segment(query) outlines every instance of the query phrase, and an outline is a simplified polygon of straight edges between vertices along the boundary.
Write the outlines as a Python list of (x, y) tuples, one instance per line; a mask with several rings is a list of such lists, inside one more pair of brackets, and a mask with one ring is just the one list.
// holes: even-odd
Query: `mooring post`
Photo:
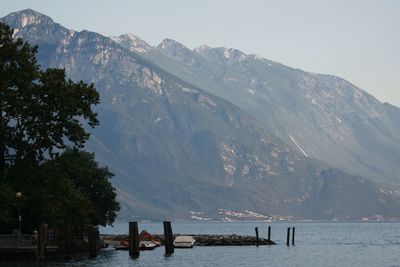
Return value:
[(174, 253), (173, 236), (172, 230), (171, 223), (170, 221), (164, 221), (163, 224), (164, 230), (165, 248), (165, 254), (168, 255), (172, 254)]
[(140, 256), (139, 247), (139, 242), (138, 223), (136, 222), (129, 222), (129, 255), (133, 258), (137, 258)]
[(88, 229), (88, 237), (89, 253), (89, 257), (92, 258), (96, 258), (98, 254), (98, 240), (99, 236), (98, 235), (98, 231), (97, 227), (93, 226), (90, 226)]
[(292, 246), (296, 245), (295, 244), (295, 227), (293, 227), (292, 230)]
[(268, 241), (271, 241), (271, 226), (269, 226), (268, 229)]
[(287, 230), (287, 246), (290, 246), (290, 226)]
[(39, 227), (39, 233), (38, 240), (39, 238), (38, 247), (38, 253), (37, 255), (38, 259), (45, 259), (46, 257), (46, 248), (47, 230), (47, 224), (43, 223), (41, 223)]
[(258, 227), (255, 227), (256, 241), (256, 246), (259, 246), (259, 238)]

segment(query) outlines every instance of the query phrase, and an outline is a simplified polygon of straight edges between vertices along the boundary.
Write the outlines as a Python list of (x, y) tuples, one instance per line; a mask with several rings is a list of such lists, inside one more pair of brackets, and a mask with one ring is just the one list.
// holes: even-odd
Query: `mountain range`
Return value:
[(236, 49), (212, 48), (204, 45), (192, 50), (173, 40), (166, 39), (155, 48), (132, 34), (108, 37), (92, 32), (70, 30), (55, 22), (49, 17), (32, 10), (22, 10), (0, 19), (14, 28), (14, 37), (19, 37), (39, 46), (38, 61), (43, 68), (53, 67), (64, 68), (71, 79), (94, 83), (101, 95), (101, 103), (96, 109), (99, 115), (100, 126), (93, 130), (86, 148), (95, 153), (98, 160), (109, 167), (116, 175), (113, 181), (123, 208), (119, 219), (160, 220), (164, 219), (199, 220), (276, 219), (333, 219), (398, 218), (399, 206), (397, 196), (400, 180), (400, 133), (400, 110), (395, 106), (383, 104), (359, 88), (338, 77), (311, 73), (291, 68), (255, 55), (247, 55)]
[(291, 68), (255, 55), (247, 55), (238, 50), (223, 48), (211, 48), (205, 45), (192, 50), (173, 40), (167, 38), (155, 48), (138, 41), (127, 34), (113, 39), (130, 50), (139, 52), (172, 74), (185, 79), (213, 94), (221, 97), (236, 105), (257, 119), (261, 125), (268, 129), (286, 143), (307, 157), (315, 158), (348, 172), (369, 178), (386, 188), (399, 188), (400, 157), (399, 126), (400, 110), (392, 105), (380, 102), (372, 96), (348, 82), (336, 76), (311, 73)]

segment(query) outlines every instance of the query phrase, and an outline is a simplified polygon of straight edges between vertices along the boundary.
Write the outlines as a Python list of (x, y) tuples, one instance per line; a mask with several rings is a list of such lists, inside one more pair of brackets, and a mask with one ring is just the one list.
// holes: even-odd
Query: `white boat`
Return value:
[(194, 246), (195, 240), (192, 236), (177, 236), (174, 241), (173, 243), (175, 248), (192, 248)]
[(142, 250), (152, 250), (158, 246), (157, 244), (151, 241), (140, 241), (139, 244), (139, 249)]

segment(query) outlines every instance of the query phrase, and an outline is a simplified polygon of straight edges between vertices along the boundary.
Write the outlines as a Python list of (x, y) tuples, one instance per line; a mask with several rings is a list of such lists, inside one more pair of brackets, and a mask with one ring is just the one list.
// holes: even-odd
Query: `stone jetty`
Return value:
[[(256, 245), (256, 237), (252, 236), (230, 235), (215, 235), (183, 234), (177, 234), (173, 236), (175, 237), (181, 235), (185, 235), (192, 236), (196, 241), (195, 246), (245, 246)], [(104, 240), (104, 243), (113, 246), (119, 244), (119, 240), (128, 239), (128, 235), (101, 235), (100, 238)], [(258, 245), (275, 245), (276, 243), (263, 238), (259, 238)], [(163, 245), (164, 243), (164, 235), (159, 235), (155, 234), (154, 236), (160, 239)]]

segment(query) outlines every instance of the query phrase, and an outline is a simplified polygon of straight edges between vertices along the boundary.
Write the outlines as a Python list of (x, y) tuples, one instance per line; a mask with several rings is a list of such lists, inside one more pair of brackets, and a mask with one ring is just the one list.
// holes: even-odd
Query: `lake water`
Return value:
[[(140, 267), (169, 266), (230, 266), (234, 267), (239, 266), (259, 267), (264, 266), (333, 266), (363, 266), (400, 266), (400, 223), (276, 223), (242, 222), (229, 223), (215, 222), (205, 223), (172, 223), (173, 233), (188, 234), (227, 234), (254, 235), (254, 227), (259, 227), (260, 237), (266, 237), (268, 226), (272, 226), (272, 238), (278, 245), (274, 246), (214, 247), (195, 247), (191, 249), (176, 249), (174, 254), (168, 257), (164, 257), (164, 247), (159, 247), (152, 251), (143, 251), (138, 259), (130, 259), (127, 251), (116, 251), (110, 248), (102, 251), (96, 259), (90, 260), (85, 257), (66, 262), (50, 262), (46, 263), (26, 262), (0, 262), (0, 266), (14, 267), (39, 266), (53, 267), (64, 266), (136, 266)], [(139, 223), (139, 231), (146, 229), (152, 233), (162, 233), (162, 223)], [(118, 224), (113, 228), (102, 228), (100, 233), (126, 234), (128, 230), (128, 224)], [(295, 246), (286, 247), (286, 235), (287, 227), (296, 227)]]

